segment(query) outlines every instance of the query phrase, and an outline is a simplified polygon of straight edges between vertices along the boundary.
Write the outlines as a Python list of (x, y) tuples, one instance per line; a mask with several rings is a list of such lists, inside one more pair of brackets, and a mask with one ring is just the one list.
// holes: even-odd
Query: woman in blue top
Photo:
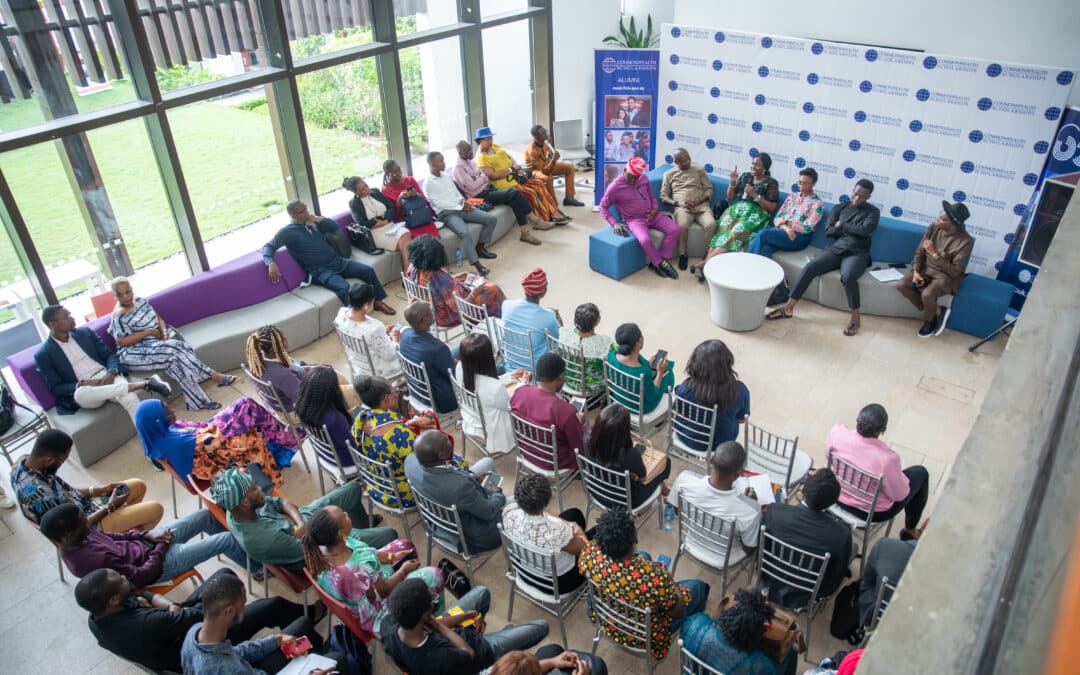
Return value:
[[(641, 354), (644, 344), (643, 334), (637, 324), (628, 323), (618, 326), (614, 338), (616, 348), (608, 354), (607, 362), (620, 371), (635, 377), (644, 375), (642, 395), (644, 414), (652, 413), (663, 399), (664, 393), (674, 385), (673, 362), (666, 359), (658, 363), (655, 372), (650, 364)], [(636, 403), (631, 401), (619, 392), (612, 391), (612, 397), (620, 403), (632, 409), (637, 409)]]
[(352, 416), (346, 405), (336, 372), (328, 366), (316, 366), (306, 373), (301, 383), (296, 402), (295, 411), (299, 419), (306, 427), (317, 429), (325, 425), (342, 467), (347, 468), (353, 466), (355, 462), (348, 448), (352, 425)]
[(760, 594), (747, 589), (741, 589), (735, 592), (734, 602), (726, 607), (721, 603), (722, 608), (715, 620), (703, 612), (688, 617), (681, 628), (681, 636), (686, 650), (711, 667), (727, 675), (794, 675), (797, 667), (797, 655), (793, 649), (782, 663), (775, 662), (763, 653), (761, 645), (766, 623), (773, 618), (773, 611)]
[(720, 443), (739, 439), (739, 425), (745, 421), (750, 412), (750, 397), (748, 389), (738, 378), (733, 368), (734, 358), (728, 347), (720, 340), (712, 339), (703, 342), (695, 348), (686, 366), (687, 379), (674, 390), (677, 395), (689, 401), (709, 408), (716, 407), (717, 413), (714, 428), (713, 448), (707, 447), (701, 438), (696, 438), (676, 432), (680, 440), (692, 450), (703, 453), (713, 450)]

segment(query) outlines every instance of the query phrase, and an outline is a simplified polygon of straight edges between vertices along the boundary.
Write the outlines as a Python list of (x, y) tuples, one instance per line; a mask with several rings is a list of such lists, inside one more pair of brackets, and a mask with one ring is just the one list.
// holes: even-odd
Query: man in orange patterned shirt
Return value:
[(564, 176), (565, 194), (562, 204), (566, 206), (585, 206), (582, 202), (575, 198), (575, 174), (574, 165), (568, 162), (559, 162), (560, 154), (552, 145), (546, 129), (540, 125), (535, 125), (529, 130), (534, 140), (526, 146), (525, 155), (525, 166), (532, 171), (532, 177), (544, 182), (553, 198), (557, 200), (554, 190), (554, 176)]

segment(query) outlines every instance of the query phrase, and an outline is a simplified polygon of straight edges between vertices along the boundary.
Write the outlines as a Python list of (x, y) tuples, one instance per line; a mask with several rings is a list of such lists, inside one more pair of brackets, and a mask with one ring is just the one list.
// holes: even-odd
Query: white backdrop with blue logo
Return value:
[(736, 165), (744, 173), (757, 152), (767, 152), (773, 159), (772, 173), (786, 190), (793, 190), (799, 168), (811, 166), (819, 173), (817, 191), (827, 202), (845, 201), (856, 179), (867, 178), (876, 183), (872, 201), (887, 215), (928, 226), (939, 214), (942, 200), (965, 202), (971, 213), (967, 229), (977, 240), (967, 271), (993, 277), (1008, 248), (1006, 237), (1014, 232), (1044, 165), (1074, 78), (1071, 69), (994, 62), (976, 59), (699, 27), (665, 24), (662, 30), (656, 153), (669, 164), (674, 150), (684, 146), (708, 172), (726, 176)]

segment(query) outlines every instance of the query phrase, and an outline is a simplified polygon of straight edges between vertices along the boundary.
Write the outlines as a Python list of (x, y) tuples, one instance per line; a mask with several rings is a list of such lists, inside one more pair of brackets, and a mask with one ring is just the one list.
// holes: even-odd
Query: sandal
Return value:
[(229, 386), (235, 383), (238, 377), (234, 375), (225, 374), (222, 382), (217, 385), (219, 388)]
[(846, 328), (844, 330), (842, 335), (849, 336), (854, 336), (857, 334), (861, 324), (857, 321), (850, 321)]
[(769, 313), (765, 316), (765, 320), (770, 321), (789, 319), (793, 318), (793, 314), (786, 313), (783, 308), (779, 308)]

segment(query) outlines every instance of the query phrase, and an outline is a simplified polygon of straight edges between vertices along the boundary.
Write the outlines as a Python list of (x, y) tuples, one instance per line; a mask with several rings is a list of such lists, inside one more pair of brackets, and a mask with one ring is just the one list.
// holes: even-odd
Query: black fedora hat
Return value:
[(946, 213), (953, 222), (961, 231), (965, 231), (965, 222), (971, 214), (965, 204), (959, 202), (955, 203), (950, 203), (946, 201), (942, 201), (942, 206)]

